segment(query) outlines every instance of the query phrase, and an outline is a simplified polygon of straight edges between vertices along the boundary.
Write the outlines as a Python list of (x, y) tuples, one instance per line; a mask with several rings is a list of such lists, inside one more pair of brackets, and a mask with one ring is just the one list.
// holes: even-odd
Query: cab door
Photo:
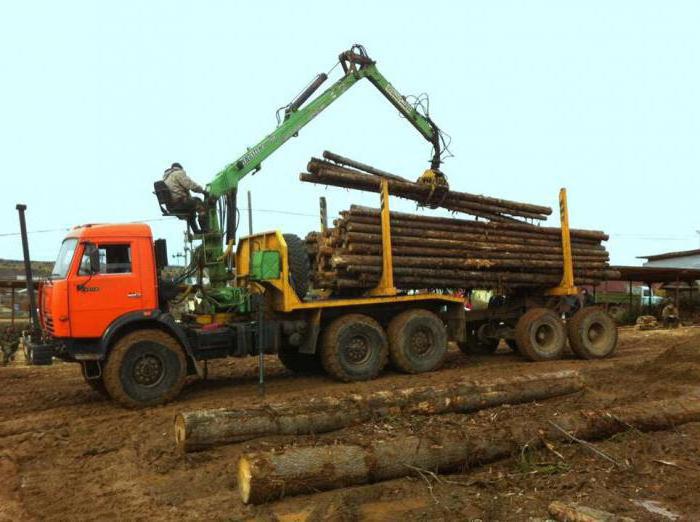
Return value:
[(133, 241), (124, 240), (98, 242), (96, 246), (99, 253), (99, 269), (91, 274), (89, 256), (85, 251), (86, 244), (81, 245), (81, 258), (75, 274), (71, 279), (69, 289), (69, 304), (71, 312), (72, 337), (96, 338), (101, 336), (112, 321), (124, 314), (143, 309), (143, 292), (137, 256), (138, 252)]

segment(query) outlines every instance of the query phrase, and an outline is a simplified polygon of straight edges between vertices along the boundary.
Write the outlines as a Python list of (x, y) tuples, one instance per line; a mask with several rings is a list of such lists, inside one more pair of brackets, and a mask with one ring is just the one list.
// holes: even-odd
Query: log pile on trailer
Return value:
[[(521, 288), (542, 289), (554, 287), (562, 280), (565, 253), (562, 228), (533, 225), (530, 221), (545, 219), (553, 211), (548, 207), (449, 190), (446, 186), (410, 181), (379, 169), (326, 151), (323, 159), (312, 158), (307, 167), (309, 172), (299, 175), (302, 181), (380, 193), (384, 184), (389, 194), (414, 201), (421, 205), (469, 214), (478, 219), (461, 219), (392, 212), (389, 219), (394, 287), (401, 290), (421, 288), (440, 289), (451, 288), (468, 289), (475, 288), (511, 291)], [(315, 287), (340, 293), (351, 289), (368, 290), (377, 285), (385, 268), (381, 210), (354, 205), (334, 221), (335, 227), (307, 235), (307, 244), (312, 261)], [(602, 231), (570, 229), (569, 234), (575, 283), (594, 285), (605, 279), (614, 279), (618, 275), (609, 269), (608, 253), (602, 243), (609, 237)]]
[[(395, 285), (400, 289), (421, 288), (491, 288), (552, 287), (560, 282), (562, 271), (561, 229), (553, 227), (539, 227), (525, 223), (485, 222), (391, 212), (391, 237)], [(352, 288), (372, 288), (379, 279), (382, 268), (382, 244), (380, 210), (354, 205), (334, 221), (335, 227), (307, 236), (309, 251), (313, 258), (315, 287), (337, 290)], [(578, 284), (596, 284), (602, 280), (617, 276), (609, 268), (607, 251), (601, 243), (608, 235), (598, 231), (571, 229), (574, 275)]]

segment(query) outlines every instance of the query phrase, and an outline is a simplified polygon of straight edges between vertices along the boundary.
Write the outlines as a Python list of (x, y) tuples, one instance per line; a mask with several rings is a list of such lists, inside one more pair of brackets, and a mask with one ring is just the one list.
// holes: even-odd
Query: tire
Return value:
[(187, 367), (185, 355), (179, 344), (173, 337), (158, 329), (140, 330), (127, 334), (116, 342), (109, 355), (103, 371), (103, 380), (106, 389), (112, 399), (127, 407), (151, 406), (165, 403), (173, 399), (180, 393), (185, 381)]
[(321, 347), (321, 359), (323, 367), (328, 374), (339, 380), (348, 382), (369, 380), (375, 378), (385, 366), (388, 359), (388, 346), (386, 334), (378, 322), (368, 316), (360, 314), (347, 314), (333, 321), (322, 334)]
[(105, 386), (104, 381), (102, 376), (98, 378), (88, 378), (86, 372), (84, 362), (79, 366), (81, 366), (81, 373), (84, 380), (87, 385), (99, 394), (104, 397), (109, 398), (110, 396)]
[(516, 325), (516, 340), (519, 351), (524, 357), (532, 361), (541, 361), (552, 360), (560, 358), (566, 345), (566, 333), (564, 325), (555, 312), (545, 308), (533, 308), (521, 316)]
[(406, 373), (421, 373), (435, 370), (441, 366), (447, 353), (447, 334), (445, 326), (438, 316), (427, 310), (418, 309), (405, 311), (392, 319), (387, 330), (390, 357), (393, 364), (397, 369)]
[(278, 354), (278, 358), (285, 368), (296, 374), (302, 374), (310, 375), (322, 373), (323, 369), (318, 354), (311, 354), (299, 353), (297, 347), (283, 347)]
[(291, 284), (297, 295), (300, 299), (304, 299), (309, 289), (309, 285), (311, 268), (306, 246), (303, 240), (294, 234), (284, 234), (283, 236), (287, 246), (288, 262)]
[(482, 328), (489, 323), (483, 323), (479, 325), (472, 326), (467, 325), (466, 334), (466, 342), (458, 342), (458, 346), (462, 352), (468, 355), (478, 354), (481, 355), (492, 355), (498, 349), (499, 339), (482, 337), (479, 335)]
[(567, 323), (568, 338), (572, 351), (581, 359), (597, 359), (609, 357), (615, 352), (617, 346), (618, 334), (615, 322), (605, 311), (597, 307), (580, 309)]

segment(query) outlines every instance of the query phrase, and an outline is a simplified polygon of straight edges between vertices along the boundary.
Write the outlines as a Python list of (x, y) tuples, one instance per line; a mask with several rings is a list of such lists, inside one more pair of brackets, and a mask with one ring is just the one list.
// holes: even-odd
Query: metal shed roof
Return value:
[(611, 266), (610, 269), (621, 272), (621, 279), (627, 281), (652, 282), (666, 283), (678, 281), (689, 281), (700, 280), (700, 269), (673, 268), (667, 267), (639, 266)]
[(693, 249), (693, 250), (670, 252), (653, 255), (645, 256), (638, 256), (637, 259), (646, 259), (650, 261), (682, 257), (687, 257), (691, 256), (700, 255), (700, 249)]

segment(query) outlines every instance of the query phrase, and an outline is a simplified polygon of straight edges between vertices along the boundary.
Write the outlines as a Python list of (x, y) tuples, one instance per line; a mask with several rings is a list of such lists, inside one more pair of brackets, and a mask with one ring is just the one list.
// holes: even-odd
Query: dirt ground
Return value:
[(640, 332), (622, 328), (618, 353), (612, 359), (593, 362), (571, 359), (547, 363), (526, 363), (504, 348), (493, 356), (469, 357), (451, 350), (444, 370), (414, 377), (390, 372), (370, 383), (342, 384), (323, 376), (301, 377), (289, 373), (272, 357), (267, 358), (267, 381), (265, 397), (258, 392), (256, 358), (211, 363), (209, 380), (190, 383), (176, 403), (146, 410), (128, 411), (106, 400), (83, 383), (78, 365), (60, 364), (45, 368), (16, 366), (0, 368), (0, 520), (414, 520), (545, 520), (551, 500), (572, 501), (642, 520), (700, 520), (700, 423), (685, 425), (671, 431), (646, 434), (631, 430), (594, 445), (626, 466), (616, 466), (582, 445), (557, 442), (553, 451), (524, 449), (510, 459), (449, 475), (421, 474), (388, 482), (289, 498), (260, 506), (243, 506), (236, 488), (236, 460), (242, 451), (290, 442), (289, 438), (273, 437), (182, 455), (175, 450), (172, 420), (177, 412), (201, 408), (248, 406), (297, 398), (399, 388), (473, 377), (483, 379), (572, 368), (581, 370), (588, 385), (582, 393), (532, 404), (494, 408), (470, 415), (446, 415), (419, 419), (394, 419), (300, 440), (326, 442), (389, 433), (421, 423), (469, 422), (475, 426), (536, 418), (544, 422), (566, 412), (677, 396), (700, 389), (700, 328)]

